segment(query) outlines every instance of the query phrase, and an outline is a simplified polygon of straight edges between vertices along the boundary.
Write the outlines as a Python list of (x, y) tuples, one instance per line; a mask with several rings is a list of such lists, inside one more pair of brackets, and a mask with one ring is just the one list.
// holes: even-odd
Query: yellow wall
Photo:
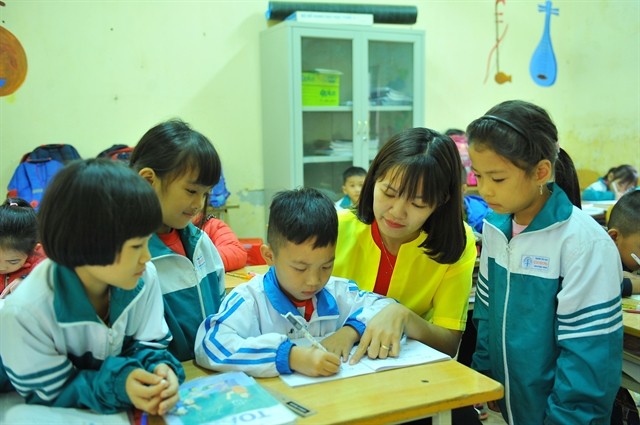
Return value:
[[(117, 142), (133, 145), (148, 128), (169, 117), (181, 117), (211, 139), (221, 155), (231, 197), (229, 201), (241, 207), (230, 212), (230, 223), (240, 237), (264, 236), (264, 209), (258, 36), (268, 25), (264, 15), (268, 1), (235, 0), (163, 1), (65, 1), (5, 0), (6, 6), (0, 8), (0, 24), (17, 36), (26, 50), (29, 68), (25, 83), (15, 94), (0, 98), (0, 191), (4, 191), (21, 155), (39, 144), (61, 142), (74, 144), (83, 157), (90, 157)], [(591, 168), (603, 173), (610, 166), (628, 162), (640, 168), (640, 0), (554, 1), (561, 14), (551, 18), (551, 35), (558, 63), (558, 81), (550, 88), (536, 86), (528, 75), (529, 60), (542, 34), (543, 14), (537, 12), (538, 1), (508, 1), (502, 9), (508, 30), (499, 51), (501, 70), (512, 75), (513, 82), (498, 86), (491, 78), (495, 72), (495, 55), (491, 63), (489, 82), (484, 83), (487, 58), (495, 41), (494, 0), (398, 2), (418, 5), (418, 23), (413, 27), (426, 30), (426, 126), (442, 131), (450, 127), (463, 127), (499, 101), (518, 97), (548, 108), (559, 129), (561, 145), (573, 156), (577, 168)], [(384, 4), (388, 2), (348, 0), (344, 3)]]

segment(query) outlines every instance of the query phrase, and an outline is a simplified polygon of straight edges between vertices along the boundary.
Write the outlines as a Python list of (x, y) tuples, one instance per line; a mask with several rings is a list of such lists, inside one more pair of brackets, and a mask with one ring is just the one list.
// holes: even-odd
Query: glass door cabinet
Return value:
[(305, 186), (317, 188), (335, 200), (342, 196), (342, 172), (351, 165), (367, 168), (382, 144), (392, 135), (404, 129), (424, 124), (424, 32), (412, 29), (369, 26), (323, 25), (284, 21), (262, 32), (260, 43), (261, 58), (264, 179), (265, 183), (265, 203), (269, 205), (273, 194), (279, 190)]

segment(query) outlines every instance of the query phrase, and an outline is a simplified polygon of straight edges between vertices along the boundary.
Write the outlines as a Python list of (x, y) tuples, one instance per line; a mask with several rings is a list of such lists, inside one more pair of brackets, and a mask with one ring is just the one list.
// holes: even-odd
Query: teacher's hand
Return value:
[(348, 363), (355, 364), (366, 354), (372, 359), (378, 358), (397, 357), (400, 352), (400, 341), (409, 316), (410, 311), (401, 304), (395, 303), (386, 307), (373, 317), (367, 325), (366, 329), (355, 352)]

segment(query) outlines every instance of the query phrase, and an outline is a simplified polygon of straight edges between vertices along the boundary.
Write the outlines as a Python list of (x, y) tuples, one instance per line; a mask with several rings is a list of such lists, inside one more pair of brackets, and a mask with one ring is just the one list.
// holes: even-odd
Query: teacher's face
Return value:
[(384, 241), (389, 244), (402, 244), (413, 240), (419, 236), (423, 225), (433, 212), (435, 208), (425, 203), (422, 198), (414, 198), (410, 199), (405, 196), (399, 196), (398, 191), (402, 181), (402, 173), (395, 174), (392, 170), (376, 182), (374, 190), (373, 203), (373, 211)]

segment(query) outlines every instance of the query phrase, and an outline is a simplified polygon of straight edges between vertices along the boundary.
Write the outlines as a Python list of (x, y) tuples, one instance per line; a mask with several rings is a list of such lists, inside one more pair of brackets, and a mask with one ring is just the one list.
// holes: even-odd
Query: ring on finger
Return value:
[(389, 347), (385, 345), (381, 345), (381, 348), (386, 350), (388, 351), (390, 347)]

